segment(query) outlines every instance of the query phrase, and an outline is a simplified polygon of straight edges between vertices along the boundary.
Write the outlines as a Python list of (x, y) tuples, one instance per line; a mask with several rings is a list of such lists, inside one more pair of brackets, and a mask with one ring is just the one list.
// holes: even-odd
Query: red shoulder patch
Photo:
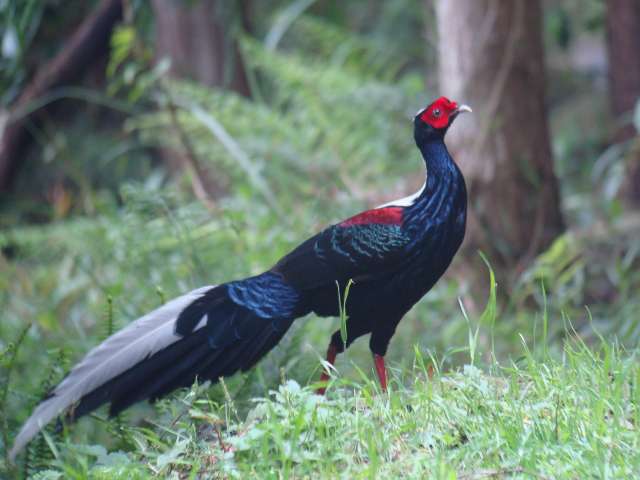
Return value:
[(356, 215), (340, 223), (339, 226), (346, 227), (357, 225), (376, 224), (402, 224), (403, 208), (401, 207), (387, 207), (383, 208), (369, 210)]

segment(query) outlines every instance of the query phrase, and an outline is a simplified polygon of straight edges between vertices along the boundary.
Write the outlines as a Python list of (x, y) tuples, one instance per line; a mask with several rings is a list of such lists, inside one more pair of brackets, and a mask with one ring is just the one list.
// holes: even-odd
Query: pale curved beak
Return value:
[(465, 104), (461, 104), (456, 110), (456, 112), (457, 114), (465, 112), (472, 113), (473, 111), (470, 106), (469, 106)]

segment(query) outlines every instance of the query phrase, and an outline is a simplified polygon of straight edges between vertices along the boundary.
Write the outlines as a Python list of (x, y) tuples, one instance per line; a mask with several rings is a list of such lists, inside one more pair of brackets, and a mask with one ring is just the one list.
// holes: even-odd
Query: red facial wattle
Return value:
[(423, 111), (420, 116), (421, 120), (436, 129), (446, 128), (449, 124), (451, 117), (458, 110), (458, 103), (451, 101), (445, 97), (441, 97), (436, 100)]

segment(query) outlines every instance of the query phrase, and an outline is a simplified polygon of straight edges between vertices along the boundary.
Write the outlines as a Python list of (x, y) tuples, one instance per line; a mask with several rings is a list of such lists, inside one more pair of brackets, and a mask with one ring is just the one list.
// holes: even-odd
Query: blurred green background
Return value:
[[(640, 8), (634, 1), (558, 0), (525, 3), (539, 9), (540, 23), (525, 21), (523, 29), (533, 36), (513, 36), (514, 54), (509, 64), (509, 44), (491, 49), (493, 35), (513, 33), (502, 2), (459, 2), (460, 20), (480, 3), (487, 15), (463, 28), (444, 13), (447, 1), (404, 0), (384, 1), (274, 0), (112, 1), (0, 0), (0, 349), (4, 429), (11, 435), (43, 393), (84, 353), (112, 331), (186, 290), (259, 273), (312, 233), (356, 212), (414, 192), (423, 182), (423, 164), (412, 140), (412, 114), (464, 78), (466, 86), (456, 88), (479, 114), (458, 120), (447, 140), (455, 157), (484, 159), (480, 167), (460, 162), (471, 186), (470, 204), (478, 218), (497, 217), (513, 203), (517, 210), (483, 236), (471, 231), (466, 247), (443, 280), (406, 316), (391, 344), (388, 359), (397, 378), (414, 358), (414, 346), (434, 355), (446, 370), (468, 361), (468, 334), (477, 327), (489, 290), (489, 275), (476, 250), (484, 250), (498, 277), (498, 314), (494, 325), (479, 324), (479, 341), (505, 361), (521, 350), (522, 341), (554, 350), (566, 336), (579, 336), (589, 343), (601, 336), (634, 348), (640, 335), (640, 173), (640, 56)], [(232, 380), (229, 387), (240, 402), (276, 385), (283, 375), (304, 383), (315, 380), (330, 333), (337, 329), (337, 320), (310, 317), (297, 322), (282, 343), (252, 373)], [(494, 179), (490, 171), (510, 170), (517, 160), (512, 154), (504, 165), (497, 163), (500, 146), (469, 143), (468, 135), (509, 138), (508, 125), (519, 132), (543, 132), (531, 147), (518, 143), (527, 167)], [(557, 182), (559, 197), (539, 207), (542, 219), (560, 215), (546, 239), (506, 251), (497, 239), (511, 247), (510, 235), (537, 223), (532, 209), (550, 181)], [(464, 62), (475, 57), (508, 67), (493, 120), (487, 120), (491, 98), (476, 89), (497, 84), (501, 68), (473, 69)], [(358, 380), (355, 365), (367, 372), (371, 369), (367, 341), (360, 341), (337, 363), (342, 375)], [(509, 108), (528, 109), (527, 97), (538, 105), (526, 122), (510, 121)], [(464, 59), (453, 74), (441, 67), (453, 54)], [(75, 435), (83, 435), (96, 426), (84, 423)], [(531, 68), (527, 62), (536, 56), (544, 65)], [(537, 183), (518, 180), (527, 175), (543, 179)]]

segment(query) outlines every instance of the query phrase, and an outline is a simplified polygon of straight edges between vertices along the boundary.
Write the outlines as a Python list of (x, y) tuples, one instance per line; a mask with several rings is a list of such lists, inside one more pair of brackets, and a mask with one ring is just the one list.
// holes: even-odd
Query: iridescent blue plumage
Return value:
[(229, 297), (235, 303), (249, 309), (258, 316), (264, 318), (292, 318), (300, 315), (300, 300), (301, 294), (293, 287), (285, 282), (281, 276), (270, 271), (263, 274), (239, 281), (230, 282), (226, 286)]

